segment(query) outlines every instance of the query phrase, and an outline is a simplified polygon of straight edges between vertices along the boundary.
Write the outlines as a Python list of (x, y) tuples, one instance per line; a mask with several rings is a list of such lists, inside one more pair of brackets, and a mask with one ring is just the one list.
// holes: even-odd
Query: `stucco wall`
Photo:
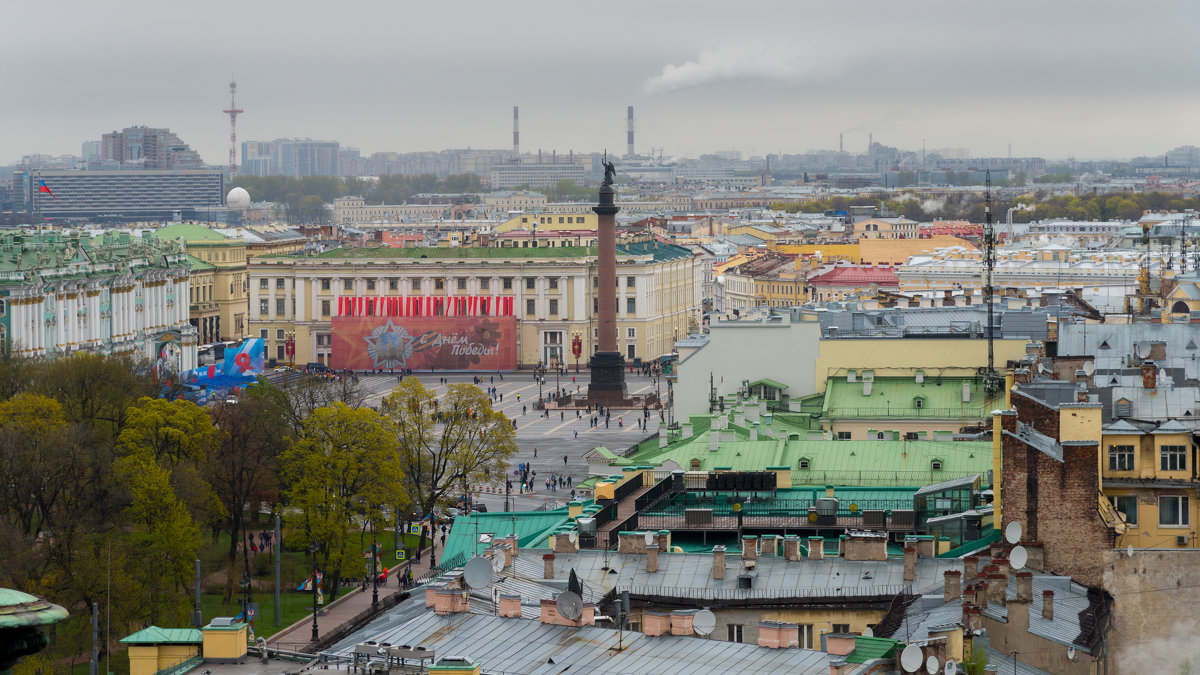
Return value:
[(1200, 663), (1200, 615), (1195, 609), (1200, 605), (1200, 550), (1190, 549), (1170, 550), (1145, 549), (1134, 551), (1131, 557), (1123, 549), (1105, 552), (1104, 587), (1114, 598), (1113, 625), (1108, 634), (1111, 673), (1170, 673), (1185, 672), (1184, 665), (1189, 663), (1193, 671)]

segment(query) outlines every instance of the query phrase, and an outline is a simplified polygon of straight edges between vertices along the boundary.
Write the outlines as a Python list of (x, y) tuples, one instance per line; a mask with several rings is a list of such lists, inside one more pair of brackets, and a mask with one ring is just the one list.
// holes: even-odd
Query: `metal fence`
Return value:
[[(714, 516), (735, 516), (739, 514), (734, 509), (735, 500), (722, 495), (714, 496), (689, 496), (658, 504), (644, 513), (648, 516), (683, 516), (688, 509), (711, 509)], [(742, 501), (740, 512), (743, 517), (789, 515), (796, 515), (804, 517), (816, 509), (817, 501), (809, 499), (776, 499), (768, 497)], [(851, 500), (841, 499), (838, 505), (837, 516), (850, 516), (866, 511), (880, 511), (912, 509), (913, 504), (911, 499), (869, 500)]]
[(673, 477), (669, 475), (659, 481), (645, 493), (639, 496), (635, 501), (635, 511), (641, 513), (670, 491), (674, 483)]
[(910, 470), (906, 471), (866, 470), (852, 470), (820, 471), (800, 469), (792, 469), (791, 474), (792, 486), (813, 485), (850, 485), (883, 487), (896, 486), (921, 486), (975, 475), (980, 472), (959, 472)]
[(614, 499), (617, 503), (621, 501), (643, 487), (644, 474), (639, 471), (636, 475), (627, 480), (615, 489), (614, 494)]
[(865, 407), (835, 407), (829, 409), (828, 414), (829, 418), (866, 418), (889, 417), (917, 418), (957, 420), (967, 419), (972, 420), (981, 420), (990, 417), (989, 413), (992, 407), (974, 406), (964, 406), (957, 408), (915, 408), (911, 405), (902, 405), (898, 402), (898, 406), (892, 407), (883, 406)]
[(814, 600), (836, 598), (890, 597), (905, 591), (905, 587), (900, 585), (889, 585), (841, 586), (752, 588), (748, 589), (735, 588), (689, 587), (667, 586), (631, 585), (629, 589), (631, 595), (644, 597), (649, 596), (685, 598), (698, 598), (730, 601), (744, 599), (748, 600), (783, 599), (805, 599)]

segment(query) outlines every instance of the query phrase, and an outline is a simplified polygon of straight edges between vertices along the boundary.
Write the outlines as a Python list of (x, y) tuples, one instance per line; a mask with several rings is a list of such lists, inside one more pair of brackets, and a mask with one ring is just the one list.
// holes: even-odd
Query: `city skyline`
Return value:
[[(115, 10), (65, 1), (47, 43), (45, 31), (17, 31), (6, 46), (8, 67), (0, 78), (10, 91), (26, 93), (0, 115), (10, 133), (0, 139), (0, 162), (14, 162), (29, 154), (77, 154), (82, 142), (131, 125), (171, 128), (210, 165), (222, 165), (228, 153), (228, 80), (238, 79), (239, 140), (306, 138), (337, 141), (365, 153), (510, 147), (512, 105), (521, 106), (521, 150), (625, 152), (625, 106), (636, 107), (638, 152), (661, 148), (666, 156), (695, 156), (723, 149), (758, 155), (838, 149), (840, 134), (847, 152), (865, 152), (868, 139), (901, 149), (967, 148), (973, 156), (1025, 156), (1128, 159), (1196, 142), (1189, 136), (1193, 100), (1185, 29), (1196, 8), (1164, 2), (1135, 13), (1079, 2), (1006, 4), (1004, 12), (943, 2), (924, 3), (919, 10), (880, 5), (867, 15), (859, 7), (762, 3), (736, 9), (720, 3), (689, 4), (686, 14), (674, 6), (614, 2), (596, 7), (530, 2), (516, 8), (455, 3), (414, 6), (373, 5), (352, 16), (322, 7), (297, 12), (280, 3), (210, 3), (202, 13), (131, 2)], [(13, 8), (14, 23), (36, 25), (45, 13), (32, 5)], [(1155, 34), (1156, 51), (1136, 50), (1132, 35)], [(585, 35), (599, 11), (606, 15), (604, 36)], [(96, 59), (96, 34), (117, 35)]]

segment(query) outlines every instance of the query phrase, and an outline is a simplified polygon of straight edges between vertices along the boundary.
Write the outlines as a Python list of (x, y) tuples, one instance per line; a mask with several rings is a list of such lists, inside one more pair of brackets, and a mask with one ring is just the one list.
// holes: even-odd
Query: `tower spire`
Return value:
[(236, 175), (237, 169), (236, 138), (236, 121), (237, 115), (245, 111), (237, 108), (236, 101), (236, 80), (231, 79), (229, 86), (230, 90), (231, 101), (228, 109), (221, 111), (229, 115), (230, 121), (230, 135), (229, 168), (231, 178)]

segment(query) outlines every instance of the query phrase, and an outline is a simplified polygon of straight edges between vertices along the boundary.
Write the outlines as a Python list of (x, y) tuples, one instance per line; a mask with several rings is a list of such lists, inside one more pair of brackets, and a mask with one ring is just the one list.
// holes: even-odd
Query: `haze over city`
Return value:
[[(17, 4), (7, 9), (8, 25), (30, 27), (7, 34), (0, 82), (12, 98), (1, 115), (0, 164), (31, 153), (76, 153), (81, 142), (133, 124), (170, 127), (210, 164), (222, 164), (228, 150), (228, 80), (238, 79), (239, 139), (294, 137), (336, 140), (365, 152), (509, 147), (512, 105), (522, 106), (522, 150), (622, 151), (625, 105), (636, 106), (639, 149), (660, 148), (669, 156), (735, 149), (751, 155), (837, 148), (841, 132), (848, 152), (863, 152), (872, 133), (876, 142), (907, 149), (955, 147), (979, 156), (1016, 156), (1116, 158), (1153, 154), (1193, 141), (1192, 118), (1197, 104), (1188, 29), (1198, 17), (1194, 4), (1173, 2), (1124, 4), (1009, 2), (1002, 5), (756, 2), (752, 3), (365, 3), (350, 5), (268, 1), (178, 6), (150, 2)], [(1153, 36), (1154, 49), (1144, 49), (1144, 36)]]

